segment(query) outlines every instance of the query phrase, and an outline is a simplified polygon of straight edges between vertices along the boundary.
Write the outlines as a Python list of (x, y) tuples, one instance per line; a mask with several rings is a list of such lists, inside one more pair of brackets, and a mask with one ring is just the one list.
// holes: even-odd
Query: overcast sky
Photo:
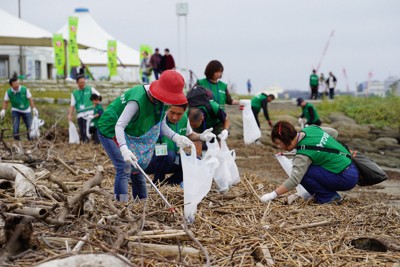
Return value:
[[(270, 86), (279, 85), (286, 89), (299, 89), (308, 90), (308, 81), (312, 68), (316, 68), (322, 57), (320, 72), (327, 74), (330, 70), (338, 77), (338, 88), (345, 90), (347, 83), (353, 91), (356, 84), (368, 79), (368, 73), (372, 70), (374, 80), (384, 80), (390, 75), (400, 77), (400, 0), (274, 0), (187, 0), (189, 11), (187, 18), (188, 65), (200, 79), (204, 76), (204, 69), (209, 60), (216, 59), (221, 61), (225, 69), (222, 80), (236, 85), (238, 92), (245, 92), (247, 79), (251, 78), (254, 92), (266, 89)], [(51, 32), (59, 30), (67, 21), (68, 16), (72, 15), (76, 7), (87, 7), (97, 23), (117, 39), (138, 50), (141, 43), (162, 49), (168, 47), (178, 63), (185, 67), (184, 25), (185, 21), (183, 17), (179, 20), (181, 28), (181, 52), (178, 52), (178, 19), (175, 11), (177, 0), (21, 0), (21, 15), (23, 19)], [(0, 8), (18, 16), (18, 0), (0, 0)], [(329, 38), (330, 42), (324, 58), (322, 55)], [(342, 73), (346, 70), (348, 82)], [(334, 29), (334, 37), (329, 37)]]

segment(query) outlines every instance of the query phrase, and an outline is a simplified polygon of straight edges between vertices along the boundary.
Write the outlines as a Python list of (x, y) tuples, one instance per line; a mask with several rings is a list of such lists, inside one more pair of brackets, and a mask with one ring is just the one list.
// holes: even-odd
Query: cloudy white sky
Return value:
[[(225, 70), (222, 80), (235, 84), (239, 92), (245, 92), (247, 78), (251, 78), (254, 91), (263, 90), (273, 85), (279, 85), (286, 89), (299, 89), (308, 90), (308, 79), (312, 69), (316, 67), (321, 59), (320, 72), (327, 74), (330, 70), (338, 77), (338, 88), (345, 89), (348, 82), (350, 90), (354, 90), (357, 83), (367, 80), (369, 71), (373, 73), (372, 79), (384, 80), (390, 75), (400, 77), (400, 0), (394, 0), (274, 0), (187, 0), (189, 11), (187, 18), (188, 66), (201, 78), (207, 63), (213, 59), (218, 59), (224, 64)], [(138, 50), (141, 43), (162, 49), (168, 47), (178, 63), (185, 67), (184, 48), (183, 40), (178, 53), (178, 20), (175, 9), (177, 0), (20, 0), (22, 18), (51, 32), (59, 30), (67, 21), (68, 16), (72, 15), (75, 8), (82, 7), (88, 8), (91, 14), (102, 27), (117, 39)], [(18, 16), (18, 0), (0, 0), (0, 8)], [(335, 33), (324, 57), (321, 56), (333, 29)], [(181, 40), (184, 39), (184, 19), (180, 18)], [(343, 68), (347, 73), (348, 81), (343, 74)]]

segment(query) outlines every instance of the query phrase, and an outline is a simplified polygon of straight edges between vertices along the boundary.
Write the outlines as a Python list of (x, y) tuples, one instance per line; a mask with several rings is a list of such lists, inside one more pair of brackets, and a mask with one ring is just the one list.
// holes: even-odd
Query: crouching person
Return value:
[[(175, 142), (165, 136), (161, 130), (159, 138), (156, 145), (155, 152), (149, 165), (146, 169), (145, 172), (149, 174), (154, 174), (153, 183), (166, 183), (172, 185), (182, 184), (183, 180), (183, 176), (181, 162), (179, 152), (179, 148)], [(213, 128), (205, 130), (202, 134), (195, 133), (191, 128), (186, 111), (187, 105), (183, 104), (184, 105), (171, 105), (166, 113), (165, 121), (171, 130), (180, 135), (186, 136), (192, 141), (209, 141), (216, 136), (211, 132)], [(172, 174), (169, 178), (165, 178), (166, 174)]]
[[(293, 159), (293, 167), (290, 177), (281, 185), (273, 191), (261, 197), (261, 201), (266, 202), (273, 200), (276, 197), (293, 189), (300, 184), (314, 197), (317, 203), (321, 204), (340, 201), (341, 198), (337, 191), (348, 191), (355, 187), (359, 178), (357, 167), (346, 155), (350, 153), (342, 144), (335, 140), (338, 134), (336, 130), (327, 127), (309, 126), (298, 132), (295, 129), (290, 123), (283, 121), (279, 121), (273, 128), (271, 134), (272, 142), (282, 149), (287, 151), (291, 151), (297, 148), (296, 154)], [(309, 149), (312, 148), (322, 148), (339, 150), (342, 154), (337, 154), (319, 150)]]

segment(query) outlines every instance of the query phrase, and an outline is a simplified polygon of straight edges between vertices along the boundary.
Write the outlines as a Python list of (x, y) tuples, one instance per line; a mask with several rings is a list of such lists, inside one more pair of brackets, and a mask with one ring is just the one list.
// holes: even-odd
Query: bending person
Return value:
[[(313, 126), (306, 127), (298, 133), (290, 123), (283, 121), (279, 121), (273, 128), (271, 134), (272, 142), (282, 149), (287, 151), (291, 151), (297, 148), (297, 152), (293, 159), (293, 168), (290, 176), (286, 181), (273, 191), (261, 197), (261, 201), (266, 202), (273, 200), (278, 196), (294, 189), (299, 183), (315, 198), (316, 202), (320, 204), (340, 201), (341, 198), (337, 191), (348, 191), (355, 187), (359, 179), (358, 171), (356, 165), (345, 155), (351, 153), (335, 139), (339, 133), (332, 128)], [(302, 146), (309, 146), (329, 148), (339, 150), (344, 154), (337, 154), (321, 151), (304, 149), (300, 149)]]

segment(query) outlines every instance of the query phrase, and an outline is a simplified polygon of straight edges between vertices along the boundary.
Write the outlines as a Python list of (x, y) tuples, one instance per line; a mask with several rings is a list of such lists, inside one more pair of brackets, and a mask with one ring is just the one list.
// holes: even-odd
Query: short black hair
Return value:
[(102, 101), (102, 99), (101, 95), (93, 94), (92, 94), (90, 98), (91, 101), (96, 100)]
[(12, 76), (9, 80), (9, 84), (12, 85), (12, 83), (18, 81), (18, 77), (13, 76), (13, 78)]
[(85, 76), (81, 74), (78, 74), (76, 77), (76, 81), (77, 83), (80, 79), (85, 78)]

